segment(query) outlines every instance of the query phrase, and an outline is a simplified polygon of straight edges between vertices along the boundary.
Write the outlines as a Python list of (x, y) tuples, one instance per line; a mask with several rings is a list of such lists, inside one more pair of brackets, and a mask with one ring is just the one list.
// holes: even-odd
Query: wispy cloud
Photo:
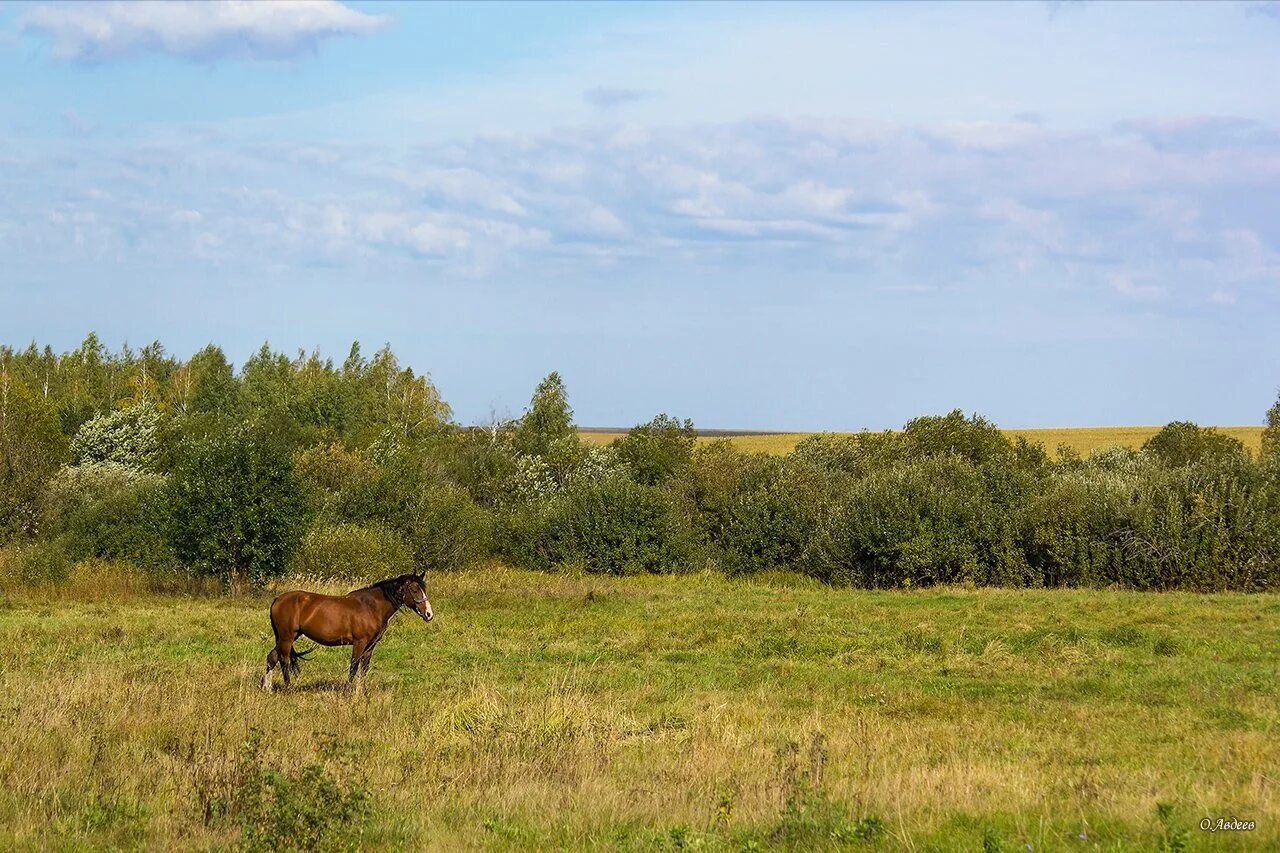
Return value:
[(52, 56), (58, 60), (92, 63), (124, 59), (150, 53), (166, 54), (194, 61), (211, 61), (228, 58), (264, 60), (281, 60), (315, 52), (322, 40), (337, 36), (365, 35), (386, 26), (390, 19), (356, 11), (335, 0), (275, 0), (261, 3), (250, 0), (207, 0), (203, 2), (172, 0), (165, 2), (112, 2), (39, 5), (21, 17), (22, 29), (52, 38)]
[(1248, 7), (1250, 14), (1256, 14), (1271, 17), (1280, 20), (1280, 0), (1266, 0), (1266, 2), (1261, 2), (1253, 3)]
[(646, 90), (610, 87), (597, 87), (584, 92), (583, 97), (588, 104), (599, 109), (608, 109), (650, 97), (652, 93)]
[(1183, 149), (1201, 150), (1230, 147), (1268, 141), (1280, 141), (1280, 136), (1259, 121), (1231, 116), (1174, 116), (1170, 117), (1151, 117), (1121, 121), (1116, 126), (1116, 131), (1138, 135), (1155, 147), (1168, 150)]
[[(536, 274), (641, 259), (657, 263), (673, 259), (758, 269), (842, 271), (871, 289), (927, 292), (966, 285), (1017, 287), (1057, 282), (1119, 299), (1173, 306), (1200, 304), (1218, 289), (1242, 294), (1276, 280), (1280, 256), (1272, 199), (1280, 196), (1280, 160), (1264, 125), (1242, 138), (1209, 134), (1196, 146), (1154, 146), (1132, 135), (1139, 128), (1199, 128), (1168, 118), (1123, 123), (1121, 132), (1055, 133), (1025, 123), (921, 126), (839, 121), (765, 120), (656, 129), (580, 127), (524, 136), (485, 136), (415, 147), (320, 144), (244, 144), (195, 138), (123, 145), (73, 138), (8, 170), (0, 217), (14, 224), (5, 252), (61, 251), (68, 243), (87, 257), (176, 258), (185, 252), (229, 267), (264, 256), (295, 267), (415, 264), (471, 276), (516, 269)], [(319, 165), (326, 174), (322, 184), (309, 179)], [(87, 182), (99, 190), (93, 197), (78, 190)]]
[(1136, 281), (1134, 275), (1124, 272), (1115, 272), (1108, 275), (1109, 284), (1122, 296), (1129, 299), (1142, 301), (1163, 299), (1169, 294), (1165, 287), (1149, 283)]

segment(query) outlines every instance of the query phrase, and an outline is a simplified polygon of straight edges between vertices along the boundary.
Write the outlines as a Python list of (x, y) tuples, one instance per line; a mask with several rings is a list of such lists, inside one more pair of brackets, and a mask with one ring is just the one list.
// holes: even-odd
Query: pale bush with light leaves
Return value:
[(533, 504), (551, 500), (563, 494), (566, 489), (599, 484), (619, 479), (627, 479), (627, 469), (614, 448), (609, 446), (586, 446), (581, 449), (575, 464), (562, 470), (557, 467), (555, 460), (539, 455), (520, 455), (516, 457), (516, 469), (511, 479), (507, 503), (522, 504)]
[(628, 469), (613, 446), (590, 446), (585, 448), (581, 459), (569, 476), (569, 485), (579, 485), (596, 484), (628, 477)]
[(161, 450), (161, 430), (165, 415), (150, 402), (144, 402), (120, 410), (95, 416), (82, 425), (71, 442), (70, 449), (75, 460), (81, 464), (104, 463), (145, 470), (155, 466)]
[(1122, 475), (1136, 476), (1144, 472), (1152, 464), (1152, 458), (1135, 449), (1117, 446), (1095, 450), (1088, 458), (1087, 463), (1089, 468)]
[(560, 485), (554, 477), (550, 464), (542, 456), (518, 455), (515, 461), (515, 471), (510, 478), (509, 489), (504, 503), (513, 504), (537, 504), (551, 499), (559, 493)]

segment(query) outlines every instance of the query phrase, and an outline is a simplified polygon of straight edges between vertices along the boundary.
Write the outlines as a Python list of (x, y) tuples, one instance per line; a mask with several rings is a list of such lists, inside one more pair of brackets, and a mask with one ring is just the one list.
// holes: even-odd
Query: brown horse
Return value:
[(269, 610), (276, 646), (267, 656), (262, 688), (270, 691), (272, 687), (272, 670), (280, 664), (286, 688), (290, 686), (291, 673), (299, 673), (299, 664), (314, 648), (302, 653), (292, 647), (299, 636), (305, 636), (324, 646), (349, 645), (353, 647), (347, 686), (353, 685), (358, 671), (362, 679), (369, 668), (372, 652), (387, 628), (390, 618), (402, 607), (409, 607), (428, 623), (433, 617), (433, 611), (427, 599), (424, 574), (409, 574), (384, 580), (341, 596), (333, 596), (303, 591), (286, 592), (275, 598)]

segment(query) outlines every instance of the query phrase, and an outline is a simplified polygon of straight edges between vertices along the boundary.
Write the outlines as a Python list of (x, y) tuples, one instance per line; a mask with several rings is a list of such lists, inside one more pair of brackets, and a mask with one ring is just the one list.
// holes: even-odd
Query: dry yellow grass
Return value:
[[(623, 579), (526, 573), (495, 567), (438, 577), (431, 590), (437, 623), (396, 619), (377, 655), (363, 695), (334, 690), (345, 671), (344, 650), (320, 650), (292, 692), (262, 693), (256, 687), (269, 640), (265, 596), (167, 597), (79, 581), (74, 596), (12, 593), (0, 609), (0, 639), (10, 651), (0, 673), (8, 747), (0, 758), (0, 847), (41, 849), (221, 847), (244, 841), (234, 821), (210, 819), (205, 803), (232, 780), (242, 745), (260, 732), (263, 762), (288, 774), (317, 761), (332, 778), (368, 786), (375, 809), (358, 838), (361, 846), (430, 849), (628, 848), (973, 850), (990, 838), (1007, 849), (1154, 849), (1174, 837), (1197, 849), (1258, 849), (1280, 843), (1280, 703), (1277, 691), (1280, 596), (937, 589), (906, 593), (835, 590), (785, 575), (747, 581), (704, 575)], [(1208, 836), (1194, 829), (1201, 816), (1256, 819), (1253, 834)]]
[[(1005, 433), (1011, 437), (1021, 436), (1032, 442), (1041, 443), (1053, 455), (1061, 444), (1070, 446), (1084, 456), (1098, 449), (1116, 446), (1138, 448), (1159, 431), (1160, 426), (1131, 426), (1046, 429), (1005, 429)], [(763, 435), (752, 434), (732, 436), (729, 440), (742, 451), (781, 454), (789, 453), (800, 440), (815, 433), (778, 433)], [(1259, 452), (1262, 430), (1262, 426), (1230, 426), (1216, 428), (1221, 432), (1238, 439), (1255, 455)], [(625, 432), (582, 432), (582, 439), (593, 443), (606, 444), (626, 434)], [(717, 440), (709, 437), (701, 437), (702, 442)]]

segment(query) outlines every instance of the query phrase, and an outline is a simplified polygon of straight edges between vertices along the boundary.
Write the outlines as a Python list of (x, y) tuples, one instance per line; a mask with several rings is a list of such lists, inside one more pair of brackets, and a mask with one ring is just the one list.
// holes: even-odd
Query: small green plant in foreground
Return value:
[(254, 731), (241, 746), (238, 761), (231, 772), (219, 775), (217, 761), (197, 765), (197, 799), (206, 826), (238, 829), (237, 848), (247, 851), (330, 851), (359, 849), (369, 815), (370, 793), (360, 784), (339, 780), (324, 763), (309, 761), (292, 770), (270, 763), (263, 754), (261, 733)]

